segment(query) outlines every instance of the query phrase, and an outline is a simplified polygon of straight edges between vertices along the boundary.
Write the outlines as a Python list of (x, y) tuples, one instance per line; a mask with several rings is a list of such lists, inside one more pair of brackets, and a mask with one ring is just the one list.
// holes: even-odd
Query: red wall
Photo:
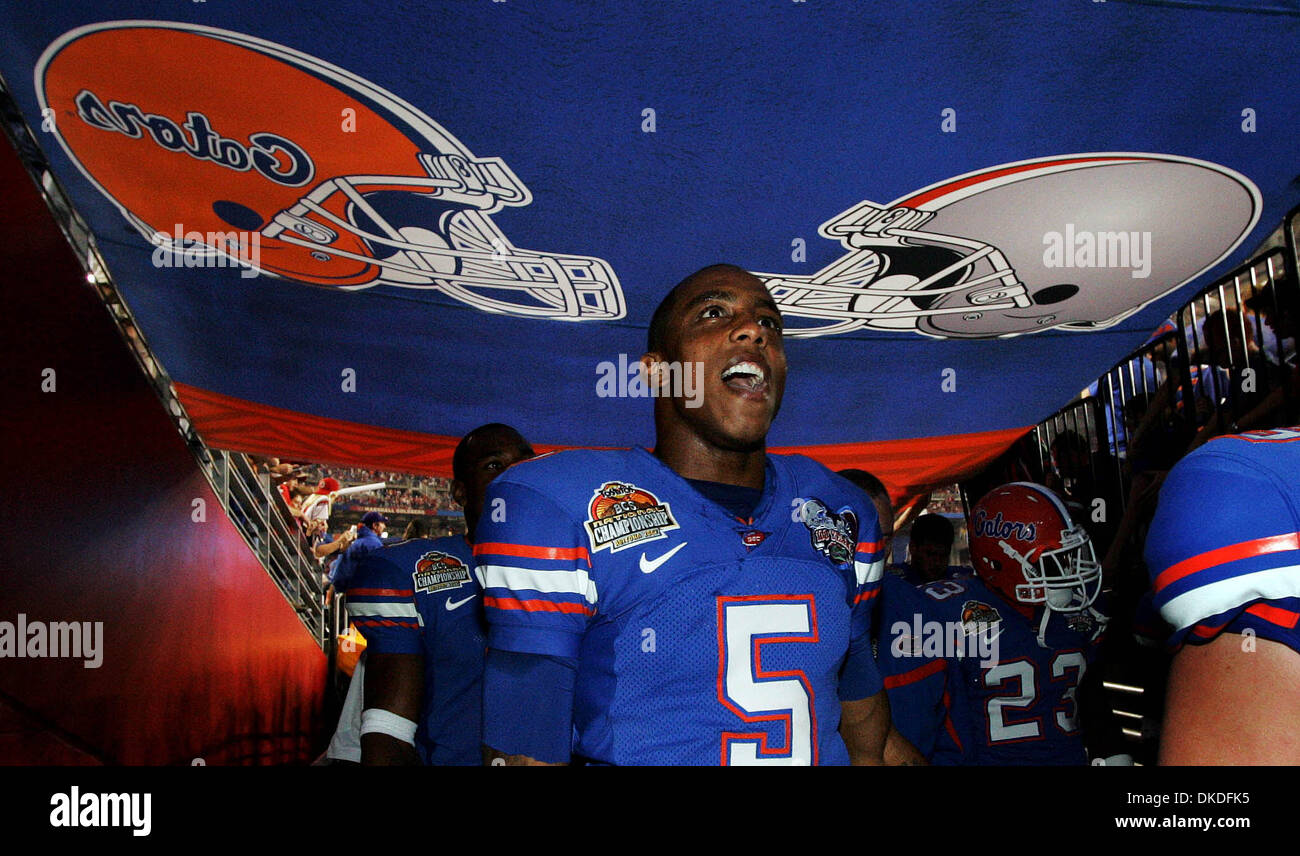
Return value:
[[(209, 764), (306, 762), (322, 749), (327, 738), (321, 712), (327, 674), (327, 659), (229, 521), (85, 278), (8, 143), (0, 136), (0, 295), (0, 396), (0, 620), (103, 621), (102, 667), (86, 670), (81, 660), (0, 658), (0, 763), (187, 764), (200, 756)], [(56, 369), (56, 392), (41, 392), (42, 369)], [(199, 524), (190, 518), (195, 497), (206, 502), (207, 521)]]

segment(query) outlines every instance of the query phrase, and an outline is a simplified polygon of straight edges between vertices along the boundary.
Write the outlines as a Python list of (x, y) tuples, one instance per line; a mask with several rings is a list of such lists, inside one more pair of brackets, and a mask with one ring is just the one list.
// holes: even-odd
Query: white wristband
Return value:
[(417, 728), (417, 723), (385, 709), (374, 708), (363, 710), (361, 716), (360, 734), (364, 735), (368, 733), (382, 733), (391, 736), (400, 741), (414, 746), (414, 739)]

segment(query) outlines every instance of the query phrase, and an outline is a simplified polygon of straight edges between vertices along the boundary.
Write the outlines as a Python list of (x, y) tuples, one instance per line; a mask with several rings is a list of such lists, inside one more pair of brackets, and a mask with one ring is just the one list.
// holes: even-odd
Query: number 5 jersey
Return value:
[[(841, 702), (873, 696), (882, 686), (870, 651), (870, 616), (884, 564), (874, 506), (863, 492), (811, 460), (797, 456), (767, 456), (765, 489), (750, 520), (737, 519), (644, 449), (625, 451), (577, 451), (552, 454), (518, 464), (492, 482), (477, 533), (476, 556), (484, 576), (490, 647), (506, 651), (577, 659), (572, 709), (573, 755), (609, 764), (845, 764), (849, 755), (838, 733)], [(526, 729), (529, 709), (488, 714), (515, 718)]]

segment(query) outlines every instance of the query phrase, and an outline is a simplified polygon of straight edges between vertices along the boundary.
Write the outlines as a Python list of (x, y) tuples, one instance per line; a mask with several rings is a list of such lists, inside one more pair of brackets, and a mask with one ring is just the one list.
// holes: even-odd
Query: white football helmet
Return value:
[(1098, 153), (1051, 157), (1002, 165), (944, 181), (884, 206), (864, 201), (819, 226), (821, 236), (839, 240), (848, 253), (809, 277), (760, 273), (787, 321), (786, 336), (807, 337), (870, 329), (918, 332), (936, 338), (1008, 337), (1054, 328), (1085, 331), (1111, 326), (1206, 271), (1236, 248), (1258, 222), (1261, 195), (1253, 183), (1235, 171), (1204, 161), (1159, 154)]

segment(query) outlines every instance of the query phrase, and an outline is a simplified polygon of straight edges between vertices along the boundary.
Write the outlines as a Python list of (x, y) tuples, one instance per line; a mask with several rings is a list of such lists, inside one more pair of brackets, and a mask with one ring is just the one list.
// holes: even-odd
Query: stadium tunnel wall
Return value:
[[(8, 142), (0, 138), (0, 183), (6, 204), (0, 207), (0, 269), (4, 278), (3, 341), (4, 459), (0, 472), (0, 622), (102, 622), (101, 666), (87, 669), (82, 658), (37, 659), (0, 656), (0, 764), (192, 764), (306, 763), (323, 749), (328, 736), (322, 712), (328, 669), (326, 656), (229, 520), (160, 401), (154, 394)], [(42, 392), (43, 371), (54, 368), (55, 391)], [(195, 500), (203, 500), (205, 521), (195, 521)]]

